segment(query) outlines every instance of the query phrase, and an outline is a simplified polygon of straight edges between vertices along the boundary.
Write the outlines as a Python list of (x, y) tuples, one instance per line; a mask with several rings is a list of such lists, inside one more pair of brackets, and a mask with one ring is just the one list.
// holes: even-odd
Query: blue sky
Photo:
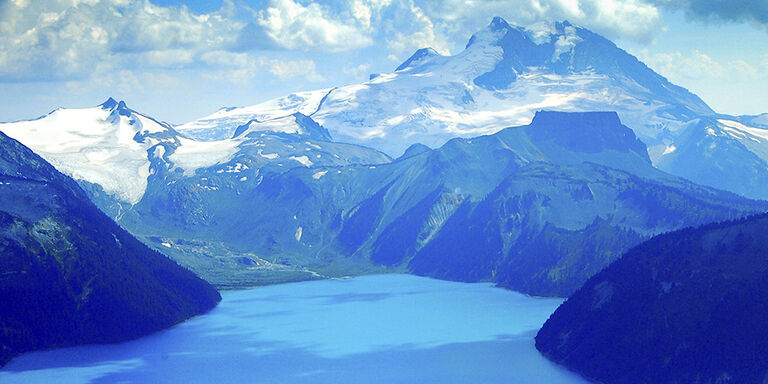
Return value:
[(94, 106), (110, 96), (126, 100), (130, 107), (164, 120), (178, 124), (210, 113), (221, 107), (248, 105), (296, 91), (332, 87), (366, 80), (370, 73), (391, 71), (419, 47), (430, 46), (443, 53), (459, 53), (471, 34), (489, 23), (493, 16), (500, 15), (513, 24), (526, 25), (537, 21), (566, 19), (608, 37), (672, 81), (695, 92), (720, 113), (751, 114), (768, 112), (768, 13), (768, 0), (520, 0), (332, 0), (319, 2), (307, 0), (230, 0), (222, 1), (144, 0), (0, 0), (0, 121), (34, 118), (57, 107)]

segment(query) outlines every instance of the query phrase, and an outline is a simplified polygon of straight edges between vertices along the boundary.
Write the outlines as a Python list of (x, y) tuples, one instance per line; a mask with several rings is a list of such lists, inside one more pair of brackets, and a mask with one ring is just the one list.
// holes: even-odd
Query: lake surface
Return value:
[(328, 280), (277, 285), (248, 290), (223, 292), (223, 301), (212, 311), (172, 328), (138, 340), (114, 345), (86, 346), (30, 353), (16, 358), (0, 372), (0, 383), (171, 383), (376, 383), (587, 383), (583, 379), (543, 358), (535, 349), (533, 338), (537, 330), (562, 301), (558, 299), (534, 298), (486, 284), (471, 284), (441, 281), (407, 275), (375, 275), (342, 280)]

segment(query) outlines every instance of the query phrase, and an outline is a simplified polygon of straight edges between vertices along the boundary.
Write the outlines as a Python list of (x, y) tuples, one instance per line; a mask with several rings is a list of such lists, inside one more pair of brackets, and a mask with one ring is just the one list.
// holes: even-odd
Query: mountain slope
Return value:
[[(339, 143), (322, 143), (304, 139), (302, 146), (271, 141), (294, 136), (254, 132), (258, 150), (235, 156), (230, 162), (199, 170), (193, 175), (175, 173), (166, 180), (161, 172), (155, 175), (143, 200), (121, 216), (121, 223), (219, 285), (251, 284), (263, 278), (263, 273), (310, 277), (317, 275), (341, 276), (372, 271), (394, 270), (467, 281), (489, 280), (533, 294), (566, 295), (625, 250), (656, 233), (727, 218), (733, 218), (763, 209), (763, 204), (681, 180), (653, 168), (643, 143), (611, 112), (575, 113), (539, 112), (530, 125), (505, 129), (495, 134), (468, 139), (454, 139), (434, 151), (419, 145), (397, 160), (378, 164), (322, 163), (307, 155), (312, 164), (304, 165), (275, 149), (287, 144), (295, 147), (289, 151), (325, 150)], [(254, 166), (266, 153), (277, 156), (266, 165)], [(466, 265), (468, 260), (478, 260), (470, 269)], [(540, 255), (542, 249), (548, 249), (547, 258)]]
[(121, 201), (135, 203), (140, 200), (147, 185), (147, 178), (152, 171), (152, 159), (156, 148), (163, 145), (172, 148), (178, 145), (177, 133), (168, 125), (129, 109), (122, 101), (118, 102), (111, 98), (97, 107), (78, 109), (58, 109), (38, 119), (11, 123), (0, 123), (0, 131), (31, 148), (62, 172), (76, 179), (99, 185), (106, 193), (114, 195)]
[(768, 229), (768, 216), (760, 215), (735, 221), (682, 230), (658, 236), (630, 250), (623, 257), (589, 280), (550, 317), (536, 337), (536, 346), (547, 357), (594, 380), (605, 383), (764, 383), (768, 375), (768, 308), (765, 304), (768, 288), (765, 277), (768, 272), (768, 246), (765, 241), (765, 234)]
[(0, 296), (0, 366), (15, 355), (32, 350), (92, 343), (110, 343), (136, 338), (172, 325), (210, 309), (220, 300), (218, 293), (208, 284), (162, 255), (149, 249), (112, 221), (92, 204), (79, 186), (22, 145), (0, 133)]
[(736, 217), (740, 215), (739, 203), (724, 196), (683, 184), (677, 185), (640, 177), (603, 166), (588, 164), (560, 167), (547, 164), (532, 164), (504, 180), (498, 188), (477, 204), (466, 203), (409, 263), (409, 268), (418, 274), (464, 281), (492, 280), (505, 287), (537, 295), (550, 296), (566, 296), (572, 293), (590, 276), (598, 272), (625, 251), (653, 234), (688, 225), (707, 223), (720, 217)]
[(738, 118), (726, 116), (693, 119), (682, 134), (671, 142), (656, 162), (659, 169), (681, 176), (698, 183), (732, 191), (751, 198), (762, 199), (768, 198), (768, 127), (752, 122), (756, 119), (745, 119), (745, 123), (740, 122)]

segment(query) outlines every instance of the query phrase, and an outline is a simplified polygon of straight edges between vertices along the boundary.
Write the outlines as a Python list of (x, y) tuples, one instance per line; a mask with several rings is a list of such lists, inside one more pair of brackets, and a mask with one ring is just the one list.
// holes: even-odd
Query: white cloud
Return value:
[(337, 51), (364, 47), (372, 44), (373, 40), (365, 31), (366, 27), (370, 25), (370, 9), (358, 6), (356, 18), (338, 19), (331, 16), (331, 12), (317, 3), (311, 3), (305, 6), (292, 0), (270, 0), (267, 8), (259, 12), (258, 22), (265, 30), (268, 37), (272, 39), (275, 44), (288, 49), (315, 49), (327, 51)]
[(269, 72), (277, 76), (281, 79), (288, 79), (297, 77), (301, 77), (314, 82), (323, 80), (323, 77), (319, 75), (315, 72), (315, 62), (311, 60), (299, 60), (295, 61), (285, 60), (269, 60)]
[[(765, 62), (750, 62), (740, 59), (715, 60), (707, 54), (697, 50), (693, 50), (687, 53), (679, 52), (649, 54), (647, 49), (639, 53), (639, 58), (660, 74), (666, 77), (672, 82), (690, 89), (697, 93), (717, 111), (725, 113), (743, 112), (749, 110), (753, 113), (765, 111), (764, 102), (764, 84), (768, 83), (768, 57), (764, 57)], [(732, 97), (738, 93), (741, 97)]]
[(761, 62), (755, 62), (751, 63), (741, 59), (719, 61), (714, 59), (708, 54), (695, 50), (685, 53), (679, 51), (664, 53), (658, 53), (650, 54), (647, 49), (639, 52), (639, 59), (674, 83), (687, 83), (691, 80), (709, 80), (715, 82), (732, 81), (737, 82), (762, 80), (768, 80), (768, 55), (764, 55)]
[(750, 64), (743, 60), (734, 60), (728, 63), (728, 68), (735, 73), (746, 78), (755, 78), (759, 73), (759, 68), (756, 68)]
[(205, 52), (200, 56), (200, 60), (204, 63), (212, 67), (247, 67), (252, 65), (253, 58), (249, 54), (241, 52), (233, 52), (221, 50), (215, 50), (213, 51)]
[(209, 66), (201, 75), (208, 80), (217, 81), (227, 81), (235, 85), (242, 86), (249, 84), (255, 78), (261, 74), (268, 65), (267, 61), (262, 57), (258, 57), (245, 53), (239, 53), (224, 51), (211, 51), (200, 56), (201, 61)]
[(360, 64), (356, 66), (348, 66), (343, 69), (344, 73), (352, 76), (357, 79), (368, 79), (370, 67), (370, 64)]
[(720, 77), (726, 74), (726, 66), (714, 60), (708, 55), (697, 50), (694, 50), (685, 54), (679, 51), (668, 53), (660, 53), (650, 54), (645, 50), (638, 55), (640, 59), (657, 72), (667, 77), (673, 82), (689, 79), (699, 79), (711, 77)]
[(398, 54), (409, 53), (418, 49), (426, 47), (430, 47), (442, 54), (450, 54), (451, 44), (446, 36), (438, 31), (431, 18), (424, 13), (424, 11), (410, 0), (405, 0), (398, 9), (393, 12), (402, 21), (388, 31), (389, 36), (386, 40), (387, 47), (393, 52)]
[[(513, 24), (526, 25), (537, 21), (566, 19), (612, 38), (620, 37), (648, 42), (663, 22), (656, 0), (364, 0), (265, 0), (259, 9), (253, 9), (241, 2), (226, 0), (220, 10), (199, 15), (185, 7), (158, 6), (147, 0), (0, 0), (0, 81), (74, 80), (91, 77), (95, 74), (129, 70), (136, 73), (173, 69), (193, 69), (208, 77), (240, 82), (253, 79), (256, 71), (263, 70), (280, 78), (304, 78), (315, 82), (324, 77), (316, 71), (314, 59), (319, 55), (341, 61), (342, 52), (372, 52), (372, 46), (381, 47), (377, 57), (400, 62), (418, 48), (431, 47), (444, 55), (462, 49), (471, 34), (488, 24), (493, 16), (502, 16)], [(703, 57), (671, 54), (654, 58), (656, 65), (676, 71), (674, 61), (688, 56), (696, 65), (716, 67)], [(339, 65), (348, 74), (360, 77), (367, 69), (354, 68), (358, 61)], [(743, 72), (748, 72), (750, 64), (733, 62)], [(311, 63), (311, 70), (299, 66)], [(693, 72), (706, 70), (695, 66)]]
[(94, 71), (151, 68), (187, 68), (200, 66), (208, 70), (239, 70), (243, 73), (253, 70), (258, 50), (271, 47), (300, 51), (336, 52), (366, 48), (377, 43), (387, 49), (381, 55), (401, 60), (416, 49), (429, 46), (444, 54), (463, 45), (470, 34), (487, 24), (492, 16), (499, 15), (514, 23), (526, 24), (543, 19), (568, 19), (609, 35), (644, 39), (653, 34), (660, 22), (658, 10), (646, 0), (446, 0), (440, 2), (417, 0), (266, 0), (260, 10), (226, 0), (220, 10), (199, 15), (184, 7), (157, 6), (147, 0), (14, 0), (0, 3), (0, 81), (53, 80), (69, 80), (91, 76)]
[(187, 49), (165, 49), (163, 50), (152, 50), (141, 53), (141, 58), (142, 62), (151, 67), (171, 68), (176, 67), (182, 67), (193, 62), (195, 59), (195, 52)]
[(649, 40), (661, 25), (661, 15), (658, 9), (653, 5), (641, 0), (589, 0), (582, 2), (580, 16), (573, 18), (576, 22), (595, 29), (597, 31), (618, 37), (625, 37), (637, 40)]
[(142, 65), (171, 68), (188, 65), (202, 52), (234, 44), (236, 33), (245, 23), (230, 19), (220, 12), (197, 16), (185, 7), (164, 7), (154, 5), (147, 0), (107, 0), (95, 1), (38, 0), (34, 2), (17, 1), (0, 3), (0, 61), (0, 80), (43, 80), (70, 79), (90, 76), (96, 69), (115, 68), (134, 68)]
[(136, 75), (136, 74), (129, 70), (120, 70), (116, 76), (109, 78), (113, 81), (117, 82), (116, 87), (120, 94), (126, 94), (133, 91), (138, 90), (143, 90), (143, 83)]

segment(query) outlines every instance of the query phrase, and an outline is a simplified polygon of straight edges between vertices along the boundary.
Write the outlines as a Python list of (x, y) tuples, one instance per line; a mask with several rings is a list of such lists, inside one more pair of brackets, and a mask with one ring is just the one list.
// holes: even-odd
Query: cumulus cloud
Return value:
[(645, 62), (648, 66), (674, 83), (690, 89), (701, 97), (717, 111), (722, 113), (745, 114), (764, 113), (766, 99), (763, 84), (768, 83), (768, 54), (763, 56), (763, 60), (747, 61), (727, 56), (713, 57), (697, 50), (668, 52), (664, 53), (651, 53), (647, 49), (637, 53), (638, 58)]
[(747, 81), (768, 80), (768, 54), (764, 56), (764, 61), (760, 63), (751, 63), (738, 59), (723, 61), (719, 61), (702, 52), (695, 50), (685, 53), (678, 51), (667, 53), (659, 53), (651, 54), (645, 49), (638, 57), (650, 67), (675, 83), (687, 84), (693, 81), (704, 81), (715, 79), (722, 81), (743, 82)]
[[(217, 71), (237, 72), (240, 80), (254, 77), (247, 72), (261, 69), (277, 75), (288, 76), (285, 71), (271, 70), (272, 65), (261, 58), (264, 49), (281, 49), (305, 51), (334, 52), (364, 47), (373, 43), (374, 22), (381, 21), (373, 13), (389, 4), (389, 0), (360, 0), (340, 1), (327, 6), (312, 2), (301, 3), (291, 0), (270, 0), (260, 9), (252, 9), (243, 3), (236, 4), (226, 0), (220, 10), (204, 14), (196, 14), (184, 6), (159, 6), (145, 0), (13, 0), (0, 3), (0, 81), (69, 81), (122, 70), (198, 68), (213, 73)], [(321, 78), (314, 70), (303, 75), (314, 80)]]
[(649, 54), (646, 50), (640, 55), (640, 59), (653, 69), (663, 75), (673, 80), (690, 79), (699, 79), (724, 75), (726, 72), (726, 66), (714, 60), (708, 55), (696, 50), (687, 53), (683, 53), (679, 51), (668, 53), (663, 53)]
[(449, 54), (451, 45), (446, 34), (442, 33), (440, 26), (435, 24), (430, 16), (425, 13), (422, 8), (410, 0), (406, 0), (398, 4), (399, 6), (389, 10), (390, 20), (408, 20), (408, 23), (400, 23), (393, 25), (385, 25), (386, 43), (391, 52), (399, 54), (426, 47), (430, 47), (442, 54)]
[(258, 13), (258, 24), (264, 28), (266, 36), (270, 38), (275, 45), (290, 49), (315, 49), (332, 51), (369, 46), (374, 41), (364, 31), (370, 24), (370, 9), (357, 7), (357, 17), (331, 17), (332, 12), (318, 3), (311, 3), (305, 6), (292, 0), (270, 0), (266, 8)]
[(323, 80), (323, 77), (319, 75), (315, 72), (315, 62), (311, 60), (298, 60), (294, 61), (286, 60), (269, 60), (269, 71), (283, 80), (297, 77), (301, 77), (314, 82)]
[(15, 0), (0, 4), (0, 78), (7, 81), (71, 79), (87, 76), (97, 70), (119, 69), (144, 65), (152, 67), (175, 67), (189, 65), (202, 52), (233, 44), (235, 32), (243, 25), (220, 12), (197, 16), (185, 7), (167, 7), (155, 6), (147, 0), (103, 0), (99, 1), (55, 0), (22, 1)]
[(344, 73), (352, 76), (356, 79), (363, 79), (367, 80), (370, 74), (369, 69), (370, 71), (370, 64), (360, 64), (356, 66), (346, 66), (343, 70)]

